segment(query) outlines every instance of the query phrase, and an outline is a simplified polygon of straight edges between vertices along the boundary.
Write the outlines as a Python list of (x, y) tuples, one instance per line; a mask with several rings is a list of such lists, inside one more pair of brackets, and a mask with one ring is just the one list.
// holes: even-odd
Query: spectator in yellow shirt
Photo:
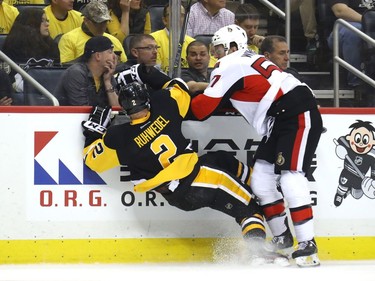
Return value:
[(86, 5), (82, 11), (84, 18), (82, 26), (72, 30), (62, 36), (59, 42), (60, 57), (61, 63), (72, 63), (84, 53), (84, 48), (85, 44), (91, 37), (98, 36), (104, 36), (109, 38), (112, 42), (114, 46), (114, 50), (116, 53), (121, 52), (120, 59), (121, 62), (126, 62), (127, 58), (121, 42), (115, 37), (105, 32), (107, 27), (107, 23), (111, 18), (107, 6), (101, 1), (95, 0), (91, 0), (91, 2)]
[(1, 0), (0, 1), (0, 34), (8, 34), (15, 20), (19, 13), (18, 9), (15, 7), (6, 3)]
[[(163, 72), (168, 73), (169, 71), (169, 31), (170, 27), (169, 16), (170, 9), (169, 8), (169, 4), (164, 6), (163, 15), (162, 19), (165, 26), (165, 28), (151, 33), (160, 48), (158, 49), (157, 62), (160, 66)], [(188, 64), (186, 60), (186, 49), (189, 43), (195, 40), (195, 39), (185, 34), (185, 39), (182, 46), (181, 59), (181, 68), (187, 68)], [(183, 6), (181, 6), (181, 24), (182, 26), (185, 14), (185, 10)]]
[(5, 2), (10, 5), (31, 5), (29, 4), (36, 5), (45, 5), (45, 1), (43, 0), (6, 0), (3, 2)]
[(53, 39), (60, 34), (64, 34), (80, 26), (81, 26), (83, 19), (81, 13), (77, 11), (73, 10), (73, 2), (69, 0), (52, 0), (49, 5), (44, 9), (46, 13), (50, 25), (49, 27), (50, 35)]
[(108, 0), (108, 7), (110, 11), (111, 19), (108, 23), (107, 28), (109, 33), (114, 36), (118, 38), (122, 43), (127, 35), (131, 34), (148, 34), (151, 32), (151, 28), (150, 15), (147, 9), (143, 5), (141, 0)]

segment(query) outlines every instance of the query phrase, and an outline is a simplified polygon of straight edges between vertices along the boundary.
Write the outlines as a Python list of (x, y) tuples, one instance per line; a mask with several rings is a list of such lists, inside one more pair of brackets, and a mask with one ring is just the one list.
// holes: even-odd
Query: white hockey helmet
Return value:
[(247, 41), (248, 41), (246, 32), (240, 27), (236, 24), (232, 24), (221, 28), (213, 34), (212, 41), (213, 46), (223, 45), (225, 50), (225, 54), (227, 55), (229, 48), (230, 50), (230, 45), (233, 41), (237, 46), (239, 50), (243, 49), (247, 49)]

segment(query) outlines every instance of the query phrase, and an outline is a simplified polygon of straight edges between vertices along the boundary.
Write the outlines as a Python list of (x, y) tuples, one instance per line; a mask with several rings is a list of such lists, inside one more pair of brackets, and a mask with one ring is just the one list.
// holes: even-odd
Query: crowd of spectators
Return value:
[[(115, 72), (125, 69), (134, 64), (146, 61), (168, 74), (172, 71), (169, 65), (170, 6), (168, 0), (158, 2), (142, 0), (87, 0), (83, 1), (63, 0), (46, 1), (40, 0), (0, 0), (0, 33), (8, 35), (1, 50), (18, 64), (25, 64), (30, 59), (49, 59), (56, 65), (70, 66), (75, 63), (80, 63), (88, 40), (97, 36), (107, 37), (113, 44), (118, 63)], [(182, 46), (180, 65), (182, 69), (181, 75), (192, 87), (191, 94), (205, 86), (211, 70), (217, 61), (210, 45), (203, 41), (192, 44), (200, 34), (210, 36), (221, 27), (235, 23), (246, 31), (248, 38), (248, 48), (258, 53), (267, 33), (258, 34), (261, 19), (265, 17), (250, 0), (228, 7), (227, 1), (215, 0), (195, 0), (190, 8), (186, 29), (185, 41)], [(319, 48), (318, 40), (327, 40), (328, 46), (332, 48), (332, 36), (321, 39), (317, 34), (317, 0), (292, 0), (291, 5), (292, 11), (299, 9), (303, 32), (306, 38), (306, 52)], [(357, 28), (361, 30), (361, 13), (370, 7), (363, 7), (360, 0), (355, 1), (341, 0), (328, 0), (329, 7), (337, 18), (345, 19)], [(360, 38), (345, 28), (340, 28), (340, 45), (345, 61), (360, 70)], [(165, 4), (160, 20), (165, 24), (163, 29), (151, 32), (151, 17), (147, 7), (155, 4)], [(349, 72), (347, 81), (348, 85), (354, 87), (362, 84), (361, 80)], [(281, 40), (278, 44), (284, 48), (284, 52), (283, 65), (289, 64), (289, 47)], [(125, 52), (124, 43), (127, 36), (135, 36), (134, 40), (130, 40), (129, 58)], [(39, 4), (41, 8), (30, 8), (18, 11), (19, 4)], [(17, 89), (15, 75), (15, 71), (8, 72), (13, 88)], [(180, 16), (182, 25), (184, 21), (186, 1), (182, 1)], [(285, 8), (281, 0), (270, 1), (279, 7)], [(283, 34), (270, 34), (274, 40)], [(271, 56), (271, 52), (262, 50), (263, 54)], [(196, 84), (192, 83), (193, 76)]]

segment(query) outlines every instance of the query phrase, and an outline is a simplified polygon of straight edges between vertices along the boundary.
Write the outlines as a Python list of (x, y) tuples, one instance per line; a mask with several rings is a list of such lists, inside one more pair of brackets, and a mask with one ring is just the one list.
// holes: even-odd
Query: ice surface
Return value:
[(310, 268), (299, 268), (294, 265), (287, 267), (282, 267), (275, 265), (252, 266), (232, 263), (228, 264), (220, 263), (211, 264), (201, 263), (149, 264), (65, 264), (7, 265), (0, 265), (0, 281), (95, 281), (115, 281), (119, 280), (124, 281), (129, 280), (134, 281), (143, 280), (156, 281), (161, 280), (165, 281), (170, 280), (176, 281), (183, 280), (195, 281), (208, 280), (216, 281), (221, 280), (231, 281), (236, 280), (256, 281), (267, 280), (284, 281), (282, 280), (295, 281), (324, 281), (328, 280), (339, 281), (375, 281), (375, 260), (371, 261), (322, 261), (321, 266)]

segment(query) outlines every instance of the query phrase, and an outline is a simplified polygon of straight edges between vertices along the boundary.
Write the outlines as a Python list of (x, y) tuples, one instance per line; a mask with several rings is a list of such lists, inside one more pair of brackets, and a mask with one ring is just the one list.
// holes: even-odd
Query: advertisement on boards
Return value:
[[(3, 160), (0, 167), (4, 172), (1, 187), (7, 202), (0, 207), (4, 213), (12, 212), (12, 218), (4, 218), (6, 228), (1, 235), (4, 237), (14, 235), (18, 237), (48, 237), (56, 235), (67, 237), (78, 237), (82, 235), (93, 237), (165, 237), (172, 236), (195, 237), (239, 236), (239, 227), (232, 218), (211, 209), (203, 209), (191, 212), (185, 212), (171, 206), (159, 195), (153, 192), (135, 193), (129, 179), (129, 172), (126, 166), (118, 167), (100, 174), (93, 172), (84, 165), (82, 155), (84, 139), (80, 122), (87, 119), (87, 113), (1, 113), (0, 117), (8, 138), (2, 138)], [(375, 158), (374, 115), (357, 115), (323, 114), (324, 131), (308, 174), (309, 185), (315, 220), (317, 236), (375, 235)], [(194, 147), (202, 154), (217, 150), (231, 151), (241, 161), (250, 163), (260, 139), (241, 116), (214, 116), (203, 122), (186, 121), (183, 126), (184, 133), (191, 140)], [(16, 225), (17, 231), (11, 228)]]

